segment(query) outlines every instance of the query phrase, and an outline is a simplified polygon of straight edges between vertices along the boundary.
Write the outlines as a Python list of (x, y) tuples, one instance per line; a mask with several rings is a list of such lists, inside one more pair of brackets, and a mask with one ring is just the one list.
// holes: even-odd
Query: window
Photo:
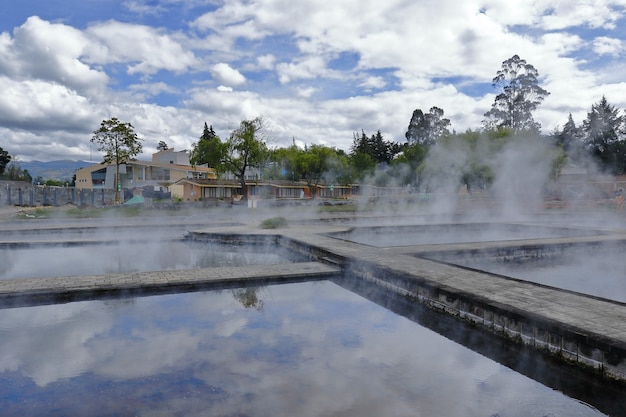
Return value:
[(152, 167), (151, 171), (152, 171), (151, 181), (152, 180), (157, 180), (166, 181), (170, 180), (170, 170), (157, 167)]

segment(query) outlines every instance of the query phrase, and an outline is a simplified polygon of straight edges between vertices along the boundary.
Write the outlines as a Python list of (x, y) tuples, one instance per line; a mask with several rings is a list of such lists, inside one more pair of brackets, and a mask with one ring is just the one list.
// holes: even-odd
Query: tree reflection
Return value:
[(264, 304), (263, 300), (259, 297), (258, 292), (261, 289), (257, 287), (251, 287), (245, 288), (236, 289), (232, 291), (234, 298), (239, 302), (246, 308), (253, 308), (259, 311), (263, 309)]

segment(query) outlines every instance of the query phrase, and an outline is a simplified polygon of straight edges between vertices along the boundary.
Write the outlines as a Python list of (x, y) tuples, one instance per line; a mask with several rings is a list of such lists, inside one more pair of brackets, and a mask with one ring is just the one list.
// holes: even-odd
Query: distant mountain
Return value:
[(96, 164), (98, 162), (93, 162), (69, 160), (57, 160), (46, 162), (38, 161), (18, 161), (19, 166), (23, 169), (27, 170), (33, 179), (41, 177), (45, 180), (50, 180), (48, 179), (63, 181), (71, 180), (76, 170), (88, 166)]

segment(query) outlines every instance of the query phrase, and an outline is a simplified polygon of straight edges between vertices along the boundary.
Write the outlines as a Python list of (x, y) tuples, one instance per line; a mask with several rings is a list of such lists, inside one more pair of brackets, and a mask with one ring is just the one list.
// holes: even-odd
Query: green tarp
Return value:
[(128, 205), (143, 204), (144, 202), (144, 197), (140, 195), (137, 195), (124, 202), (124, 205)]

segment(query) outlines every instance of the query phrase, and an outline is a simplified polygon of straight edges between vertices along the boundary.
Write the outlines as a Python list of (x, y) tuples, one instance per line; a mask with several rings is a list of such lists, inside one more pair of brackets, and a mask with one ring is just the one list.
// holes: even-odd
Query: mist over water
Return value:
[(94, 275), (114, 273), (139, 272), (204, 268), (227, 266), (266, 265), (291, 262), (296, 259), (295, 255), (279, 248), (270, 252), (261, 247), (228, 245), (216, 245), (177, 241), (135, 241), (104, 244), (91, 244), (71, 246), (52, 246), (29, 248), (3, 249), (0, 253), (0, 279), (29, 278), (63, 276)]
[(626, 303), (626, 264), (623, 258), (623, 247), (607, 244), (594, 249), (589, 249), (585, 252), (580, 250), (565, 250), (563, 255), (544, 259), (511, 259), (507, 261), (477, 254), (452, 253), (445, 255), (425, 255), (429, 258), (443, 261), (523, 280), (604, 298), (615, 301)]

